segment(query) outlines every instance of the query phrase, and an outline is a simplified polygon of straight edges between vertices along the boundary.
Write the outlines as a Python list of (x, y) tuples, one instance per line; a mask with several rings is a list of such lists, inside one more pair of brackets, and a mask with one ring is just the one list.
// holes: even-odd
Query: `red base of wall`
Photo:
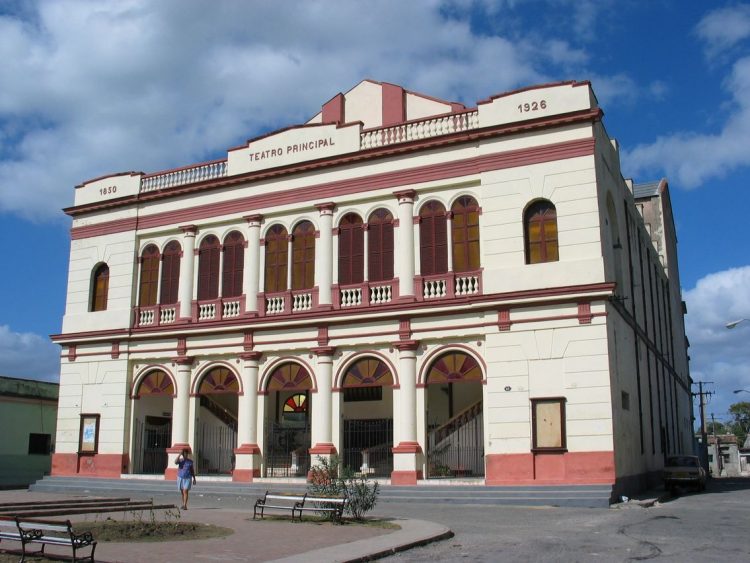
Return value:
[(614, 452), (563, 452), (512, 454), (490, 454), (486, 456), (486, 472), (485, 481), (486, 485), (559, 484), (614, 484), (615, 478)]
[(91, 455), (67, 454), (55, 453), (52, 458), (51, 476), (74, 476), (78, 475), (89, 477), (117, 478), (128, 471), (129, 459), (127, 454), (95, 454)]
[(260, 478), (260, 469), (235, 469), (232, 473), (232, 482), (253, 482), (253, 478)]
[(418, 480), (423, 479), (422, 471), (393, 471), (391, 474), (391, 485), (416, 485)]
[(332, 443), (320, 443), (309, 449), (309, 453), (312, 455), (336, 455), (337, 451), (335, 447)]

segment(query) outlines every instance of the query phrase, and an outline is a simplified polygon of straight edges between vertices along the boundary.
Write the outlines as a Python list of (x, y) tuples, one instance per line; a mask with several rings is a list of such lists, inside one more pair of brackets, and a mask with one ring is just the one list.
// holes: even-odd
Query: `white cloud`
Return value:
[(691, 346), (689, 352), (691, 359), (691, 375), (694, 381), (713, 381), (707, 388), (716, 392), (708, 406), (708, 413), (713, 412), (724, 419), (730, 404), (739, 400), (731, 391), (738, 389), (750, 389), (750, 347), (746, 346), (750, 338), (750, 321), (742, 323), (733, 329), (725, 328), (728, 322), (742, 318), (750, 318), (750, 265), (710, 274), (699, 280), (694, 288), (684, 293), (684, 298), (687, 304), (686, 329)]
[[(383, 0), (375, 7), (345, 0), (300, 0), (281, 3), (222, 1), (218, 2), (123, 0), (93, 3), (79, 0), (41, 0), (21, 16), (0, 16), (0, 201), (0, 210), (42, 221), (60, 216), (59, 208), (71, 204), (74, 184), (99, 175), (134, 169), (150, 171), (216, 157), (259, 132), (303, 121), (317, 112), (323, 102), (367, 77), (401, 84), (411, 89), (472, 104), (494, 93), (551, 79), (543, 70), (557, 64), (568, 72), (586, 63), (587, 55), (561, 36), (516, 32), (511, 35), (473, 34), (466, 2), (447, 16), (445, 3), (435, 0), (416, 2)], [(596, 12), (590, 1), (577, 17), (589, 22)], [(498, 10), (512, 10), (512, 3), (500, 3)]]
[(706, 44), (706, 53), (709, 58), (713, 58), (731, 48), (750, 35), (750, 5), (740, 4), (711, 11), (698, 23), (696, 30), (697, 34)]
[(731, 96), (730, 112), (719, 131), (710, 134), (685, 131), (659, 137), (652, 143), (639, 145), (623, 154), (624, 167), (631, 175), (667, 176), (675, 185), (689, 189), (699, 187), (711, 178), (721, 178), (740, 167), (750, 165), (750, 153), (746, 150), (750, 142), (750, 56), (735, 61), (730, 75), (724, 83)]
[(23, 333), (13, 332), (8, 325), (0, 325), (0, 375), (28, 379), (58, 382), (60, 370), (60, 348), (48, 339), (33, 333)]

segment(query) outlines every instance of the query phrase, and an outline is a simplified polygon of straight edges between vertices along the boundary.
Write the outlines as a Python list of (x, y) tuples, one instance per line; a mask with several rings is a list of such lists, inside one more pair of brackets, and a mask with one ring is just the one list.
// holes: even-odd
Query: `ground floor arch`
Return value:
[(139, 474), (164, 474), (168, 463), (167, 449), (171, 446), (173, 400), (175, 393), (174, 383), (171, 377), (165, 370), (156, 368), (148, 371), (139, 378), (132, 393), (133, 406), (132, 425), (132, 455), (131, 472)]
[(225, 366), (216, 366), (209, 369), (199, 376), (196, 392), (197, 397), (195, 427), (195, 447), (194, 457), (198, 473), (203, 474), (212, 474), (217, 475), (230, 474), (234, 468), (235, 457), (234, 450), (237, 446), (238, 398), (240, 387), (237, 375)]
[(303, 477), (307, 475), (310, 465), (312, 396), (313, 382), (311, 375), (304, 365), (291, 361), (286, 361), (276, 366), (268, 378), (265, 391), (263, 457), (264, 477)]
[(357, 474), (373, 477), (389, 477), (393, 469), (393, 396), (394, 376), (390, 367), (382, 360), (371, 355), (352, 362), (346, 369), (341, 380), (340, 405), (342, 423), (340, 442), (342, 444), (341, 459), (343, 467)]
[(464, 477), (483, 477), (485, 473), (484, 453), (483, 374), (478, 361), (471, 355), (462, 351), (449, 351), (441, 354), (430, 363), (425, 376), (426, 460), (426, 477), (430, 479)]

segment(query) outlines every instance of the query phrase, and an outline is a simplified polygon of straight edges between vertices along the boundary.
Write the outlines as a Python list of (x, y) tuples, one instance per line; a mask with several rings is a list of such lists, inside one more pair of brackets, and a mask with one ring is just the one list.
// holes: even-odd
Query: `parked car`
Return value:
[(679, 487), (693, 487), (701, 491), (705, 489), (707, 477), (706, 471), (701, 465), (698, 457), (690, 455), (678, 455), (668, 457), (664, 469), (664, 488), (673, 492)]

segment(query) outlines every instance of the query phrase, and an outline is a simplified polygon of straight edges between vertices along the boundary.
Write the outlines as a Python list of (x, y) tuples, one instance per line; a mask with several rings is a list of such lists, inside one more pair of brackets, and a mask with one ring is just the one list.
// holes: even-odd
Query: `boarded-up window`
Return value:
[(155, 245), (148, 245), (144, 250), (141, 257), (141, 266), (139, 290), (138, 303), (140, 307), (147, 307), (156, 305), (158, 285), (159, 264), (160, 260), (159, 251)]
[(526, 263), (531, 264), (556, 261), (559, 259), (558, 248), (558, 236), (556, 214), (556, 209), (550, 201), (540, 200), (529, 206), (524, 215), (524, 222), (526, 254)]
[(219, 267), (220, 263), (220, 244), (218, 238), (210, 234), (201, 242), (199, 252), (198, 283), (198, 300), (209, 300), (218, 298)]
[(172, 241), (167, 244), (161, 259), (162, 263), (160, 300), (160, 304), (165, 305), (177, 303), (178, 296), (180, 269), (181, 249), (180, 243), (176, 241)]
[(427, 202), (420, 210), (420, 258), (421, 274), (426, 276), (446, 273), (448, 269), (447, 258), (447, 220), (444, 206), (438, 201), (433, 200)]
[(393, 252), (394, 242), (393, 215), (385, 209), (378, 209), (370, 215), (368, 222), (368, 280), (372, 282), (393, 280), (394, 270), (394, 259)]
[(479, 237), (479, 208), (475, 199), (469, 196), (463, 196), (454, 202), (451, 209), (453, 217), (452, 224), (453, 272), (466, 272), (475, 271), (480, 268)]
[(287, 287), (288, 257), (288, 235), (286, 229), (280, 225), (274, 225), (269, 230), (265, 238), (265, 277), (264, 292), (271, 293), (285, 291)]
[(294, 290), (312, 289), (314, 285), (315, 245), (315, 229), (312, 223), (308, 221), (303, 221), (296, 226), (293, 232), (292, 249), (293, 253), (292, 288)]
[(107, 309), (108, 292), (109, 270), (108, 266), (105, 264), (101, 264), (95, 269), (92, 281), (92, 288), (90, 306), (90, 311), (103, 311)]
[(338, 280), (341, 285), (362, 283), (364, 276), (364, 233), (362, 220), (357, 214), (349, 213), (344, 216), (339, 224), (338, 245)]
[(243, 276), (244, 264), (244, 238), (238, 231), (233, 231), (225, 238), (223, 252), (222, 297), (236, 297), (242, 295)]
[(553, 398), (549, 399), (532, 399), (533, 449), (566, 449), (565, 422), (565, 399), (561, 398)]

